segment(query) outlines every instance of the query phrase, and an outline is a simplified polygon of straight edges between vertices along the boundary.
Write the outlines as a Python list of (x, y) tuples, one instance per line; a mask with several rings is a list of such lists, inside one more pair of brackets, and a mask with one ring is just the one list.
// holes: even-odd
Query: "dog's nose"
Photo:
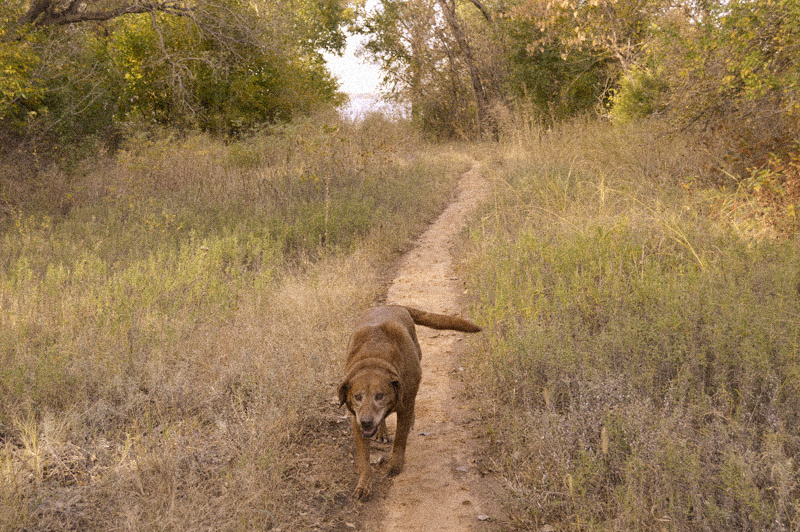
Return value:
[(372, 429), (374, 425), (374, 423), (372, 419), (362, 419), (361, 422), (362, 429), (365, 431), (368, 431)]

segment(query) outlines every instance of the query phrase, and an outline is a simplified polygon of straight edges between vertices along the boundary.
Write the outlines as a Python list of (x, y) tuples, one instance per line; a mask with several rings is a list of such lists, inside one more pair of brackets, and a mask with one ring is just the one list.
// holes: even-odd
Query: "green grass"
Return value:
[(660, 138), (638, 129), (619, 130), (600, 124), (578, 122), (520, 141), (495, 157), (496, 194), (473, 233), (467, 267), (480, 321), (488, 331), (472, 363), (473, 393), (481, 395), (489, 434), (497, 445), (497, 460), (514, 496), (514, 512), (519, 529), (592, 530), (794, 530), (800, 522), (800, 489), (796, 459), (800, 444), (800, 258), (796, 238), (752, 238), (744, 235), (770, 233), (756, 228), (760, 220), (747, 220), (754, 230), (745, 231), (715, 210), (720, 192), (682, 186), (703, 165), (696, 152), (680, 138)]
[(290, 471), (321, 446), (322, 433), (301, 439), (310, 426), (325, 425), (325, 409), (339, 376), (350, 322), (380, 292), (381, 275), (391, 258), (439, 211), (450, 196), (454, 179), (468, 166), (466, 158), (444, 148), (428, 148), (403, 126), (374, 118), (355, 125), (324, 116), (227, 145), (205, 136), (132, 139), (120, 154), (81, 163), (69, 175), (54, 168), (29, 181), (4, 180), (0, 194), (5, 215), (0, 226), (0, 530), (106, 530), (117, 525), (139, 530), (246, 530), (271, 527), (306, 528), (336, 516), (331, 500), (303, 491), (315, 483), (332, 498), (351, 478), (339, 478), (334, 468), (295, 480)]

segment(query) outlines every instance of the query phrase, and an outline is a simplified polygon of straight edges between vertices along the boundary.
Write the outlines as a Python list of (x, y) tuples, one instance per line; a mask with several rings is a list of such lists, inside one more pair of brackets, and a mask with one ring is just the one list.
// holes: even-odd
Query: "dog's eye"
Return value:
[(384, 398), (384, 394), (382, 393), (377, 393), (375, 397), (376, 400), (382, 400)]
[(355, 400), (359, 402), (362, 400), (362, 395), (360, 394), (356, 394), (354, 397)]

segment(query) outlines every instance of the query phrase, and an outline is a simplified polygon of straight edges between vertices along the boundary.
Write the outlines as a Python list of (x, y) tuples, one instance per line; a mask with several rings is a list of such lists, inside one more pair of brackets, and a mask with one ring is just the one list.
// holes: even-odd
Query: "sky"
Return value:
[(340, 82), (340, 90), (348, 94), (378, 93), (378, 88), (380, 81), (380, 72), (378, 67), (370, 62), (365, 58), (356, 57), (356, 53), (361, 47), (364, 36), (358, 35), (350, 35), (347, 40), (347, 46), (343, 56), (339, 57), (329, 53), (324, 54), (330, 71), (335, 75)]
[[(362, 35), (348, 35), (345, 52), (341, 57), (326, 53), (324, 55), (330, 70), (340, 82), (340, 90), (348, 94), (378, 94), (381, 76), (379, 68), (364, 58), (356, 57), (356, 53), (362, 48), (362, 44), (366, 37)], [(368, 13), (378, 9), (380, 3), (378, 0), (366, 0), (365, 8)]]

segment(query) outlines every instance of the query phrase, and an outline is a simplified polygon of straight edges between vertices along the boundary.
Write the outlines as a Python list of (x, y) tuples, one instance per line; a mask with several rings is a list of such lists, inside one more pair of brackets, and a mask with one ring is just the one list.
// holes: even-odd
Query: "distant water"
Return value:
[(342, 116), (354, 120), (358, 120), (363, 119), (366, 114), (373, 112), (383, 113), (389, 117), (406, 117), (408, 113), (407, 106), (384, 100), (380, 94), (350, 94), (348, 102), (343, 105), (339, 110)]

